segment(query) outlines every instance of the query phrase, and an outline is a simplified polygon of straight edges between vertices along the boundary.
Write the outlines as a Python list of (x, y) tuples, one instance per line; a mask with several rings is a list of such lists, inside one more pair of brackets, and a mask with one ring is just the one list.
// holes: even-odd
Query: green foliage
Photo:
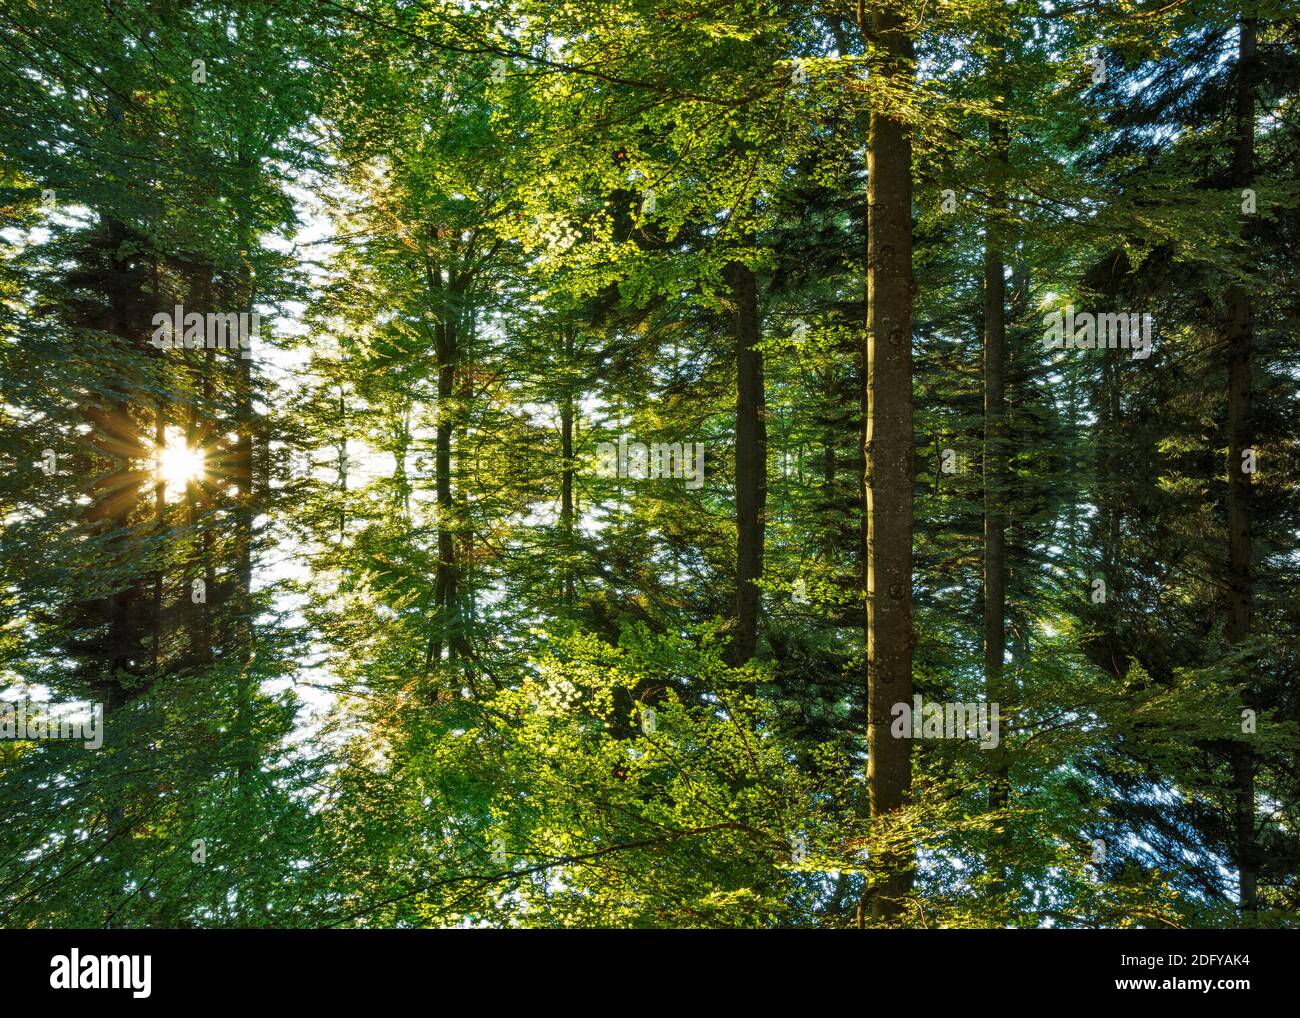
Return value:
[[(1286, 4), (1127, 2), (1066, 7), (974, 0), (897, 7), (917, 41), (914, 90), (881, 71), (882, 45), (846, 5), (733, 2), (180, 2), (7, 0), (0, 66), (0, 699), (102, 702), (106, 744), (0, 738), (0, 923), (11, 926), (994, 927), (1290, 926), (1300, 916), (1296, 552), (1300, 451), (1296, 17)], [(984, 703), (986, 484), (1006, 515), (1006, 649), (997, 746), (966, 738), (916, 738), (906, 804), (876, 817), (868, 807), (864, 619), (866, 150), (873, 115), (905, 123), (914, 143), (913, 685), (927, 703)], [(766, 436), (758, 654), (737, 663), (738, 341), (740, 266), (756, 278)], [(1066, 305), (1151, 312), (1157, 324), (1153, 357), (1045, 349), (1043, 315)], [(175, 307), (263, 315), (255, 353), (151, 345), (154, 314)], [(984, 387), (984, 255), (993, 237), (1006, 263), (1007, 437), (991, 439)], [(619, 440), (704, 446), (703, 483), (602, 473), (601, 445)], [(1249, 482), (1248, 633), (1233, 629), (1242, 586), (1229, 551), (1234, 436), (1244, 426), (1261, 463)], [(1246, 425), (1229, 405), (1230, 335), (1241, 308), (1251, 309)], [(169, 432), (205, 454), (204, 472), (167, 491), (155, 466)], [(897, 917), (873, 917), (867, 903), (900, 860), (914, 860), (915, 886)], [(1244, 212), (1238, 94), (1250, 83), (1253, 213)], [(1243, 63), (1235, 47), (1246, 22), (1258, 25), (1257, 56)], [(1240, 907), (1238, 876), (1258, 872), (1257, 908)]]

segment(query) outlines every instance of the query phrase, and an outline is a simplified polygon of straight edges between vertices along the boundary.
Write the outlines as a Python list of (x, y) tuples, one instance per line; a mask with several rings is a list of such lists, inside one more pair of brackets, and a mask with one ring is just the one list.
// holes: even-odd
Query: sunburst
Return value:
[(164, 444), (155, 450), (155, 468), (157, 477), (165, 483), (168, 500), (175, 500), (184, 494), (191, 483), (201, 482), (206, 476), (206, 452), (201, 446), (190, 444), (179, 430), (168, 427)]

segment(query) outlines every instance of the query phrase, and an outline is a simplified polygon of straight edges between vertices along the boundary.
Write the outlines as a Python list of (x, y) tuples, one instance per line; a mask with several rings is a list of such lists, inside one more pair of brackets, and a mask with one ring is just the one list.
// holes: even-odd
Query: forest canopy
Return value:
[(1290, 0), (588, 0), (0, 0), (0, 927), (1283, 928), (1300, 920), (1300, 182), (1300, 15)]

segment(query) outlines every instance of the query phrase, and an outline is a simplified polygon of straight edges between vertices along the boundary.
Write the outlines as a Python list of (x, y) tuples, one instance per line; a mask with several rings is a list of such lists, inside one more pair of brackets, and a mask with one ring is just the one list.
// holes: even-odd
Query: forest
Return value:
[(1254, 0), (0, 0), (0, 928), (1206, 929), (1300, 927), (1300, 2)]

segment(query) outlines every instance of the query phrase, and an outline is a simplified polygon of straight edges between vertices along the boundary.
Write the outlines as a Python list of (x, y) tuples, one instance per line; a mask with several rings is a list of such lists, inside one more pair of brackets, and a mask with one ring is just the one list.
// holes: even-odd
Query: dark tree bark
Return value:
[[(870, 119), (868, 147), (868, 216), (865, 435), (867, 542), (866, 556), (868, 756), (867, 777), (872, 818), (881, 817), (905, 803), (911, 784), (910, 740), (891, 736), (892, 705), (911, 701), (914, 636), (912, 622), (912, 500), (914, 471), (912, 365), (912, 311), (915, 287), (912, 269), (912, 157), (909, 131), (904, 123), (873, 110)], [(892, 79), (893, 86), (905, 92), (913, 87), (913, 43), (900, 16), (891, 11), (875, 10), (869, 26), (882, 53), (871, 73)], [(878, 919), (898, 915), (913, 883), (914, 853), (907, 852), (880, 859), (882, 877), (871, 897), (870, 910)]]
[(756, 276), (752, 268), (734, 262), (729, 269), (729, 280), (736, 307), (733, 329), (737, 375), (735, 482), (737, 545), (736, 594), (736, 633), (733, 644), (734, 662), (741, 664), (753, 658), (756, 652), (761, 593), (756, 583), (762, 576), (766, 494), (766, 437), (765, 404), (762, 353), (757, 349), (760, 333)]
[[(1251, 474), (1243, 470), (1242, 451), (1251, 446), (1253, 310), (1250, 294), (1239, 282), (1229, 289), (1227, 341), (1228, 377), (1227, 411), (1228, 463), (1227, 513), (1228, 537), (1228, 607), (1227, 638), (1233, 645), (1245, 640), (1250, 633), (1253, 609)], [(1256, 833), (1255, 782), (1256, 758), (1249, 745), (1238, 740), (1232, 750), (1232, 768), (1235, 804), (1236, 859), (1239, 876), (1239, 901), (1242, 911), (1257, 910), (1258, 852)], [(1255, 156), (1254, 129), (1255, 102), (1251, 77), (1256, 52), (1257, 21), (1245, 17), (1240, 21), (1239, 49), (1236, 72), (1235, 144), (1232, 172), (1235, 187), (1248, 187), (1253, 177)], [(1247, 707), (1256, 707), (1249, 688), (1244, 697)], [(1250, 230), (1242, 231), (1248, 243)]]
[[(252, 738), (253, 701), (258, 681), (252, 671), (254, 632), (254, 614), (252, 600), (253, 556), (256, 504), (254, 441), (257, 419), (253, 395), (252, 360), (241, 353), (235, 354), (237, 419), (235, 469), (237, 495), (236, 536), (237, 597), (235, 626), (238, 658), (242, 664), (237, 722), (241, 746), (239, 776), (242, 783), (257, 771), (258, 757)], [(256, 298), (256, 287), (251, 260), (254, 243), (253, 232), (246, 222), (241, 222), (239, 229), (239, 248), (242, 261), (237, 276), (235, 297), (242, 312), (251, 316)], [(238, 163), (244, 171), (251, 174), (255, 161), (241, 153)]]
[(438, 614), (426, 655), (426, 671), (441, 657), (443, 646), (447, 647), (449, 661), (472, 657), (465, 628), (456, 542), (464, 521), (465, 509), (453, 496), (452, 471), (452, 447), (461, 416), (458, 406), (465, 394), (460, 391), (463, 358), (461, 324), (464, 319), (464, 299), (470, 280), (470, 273), (445, 270), (434, 262), (426, 261), (425, 272), (429, 292), (438, 310), (440, 321), (434, 332), (437, 367), (437, 403), (435, 437), (435, 500), (438, 520), (437, 531), (438, 560), (434, 584), (434, 600)]
[[(995, 164), (990, 213), (985, 219), (984, 249), (984, 409), (983, 476), (984, 498), (983, 597), (983, 657), (986, 698), (1004, 708), (1006, 699), (1004, 681), (1006, 594), (1006, 502), (1008, 495), (1006, 409), (1006, 305), (1005, 260), (1002, 218), (1006, 205), (1005, 171), (1009, 156), (1009, 134), (1005, 121), (994, 119), (989, 123), (989, 143)], [(1009, 801), (1009, 776), (1004, 754), (1000, 753), (990, 791), (990, 808), (1004, 809)], [(990, 77), (996, 89), (1001, 87), (1004, 52), (997, 44), (991, 58)]]
[[(455, 607), (457, 603), (455, 541), (453, 519), (456, 512), (452, 494), (451, 473), (451, 451), (455, 417), (454, 406), (458, 351), (456, 327), (448, 310), (444, 307), (442, 313), (443, 317), (436, 330), (437, 382), (437, 410), (435, 444), (435, 488), (438, 522), (437, 531), (438, 561), (435, 577), (435, 603), (439, 609), (438, 634), (434, 644), (433, 659), (441, 657), (443, 639), (455, 625)], [(431, 288), (447, 297), (439, 268), (431, 271)], [(454, 641), (450, 640), (450, 654), (454, 657)]]
[[(564, 543), (565, 564), (564, 573), (564, 603), (571, 607), (575, 597), (574, 552), (574, 441), (575, 402), (571, 381), (566, 383), (561, 410), (561, 433), (563, 468), (561, 487), (561, 527)], [(566, 378), (570, 378), (575, 350), (573, 326), (566, 326), (564, 337), (566, 364)]]

